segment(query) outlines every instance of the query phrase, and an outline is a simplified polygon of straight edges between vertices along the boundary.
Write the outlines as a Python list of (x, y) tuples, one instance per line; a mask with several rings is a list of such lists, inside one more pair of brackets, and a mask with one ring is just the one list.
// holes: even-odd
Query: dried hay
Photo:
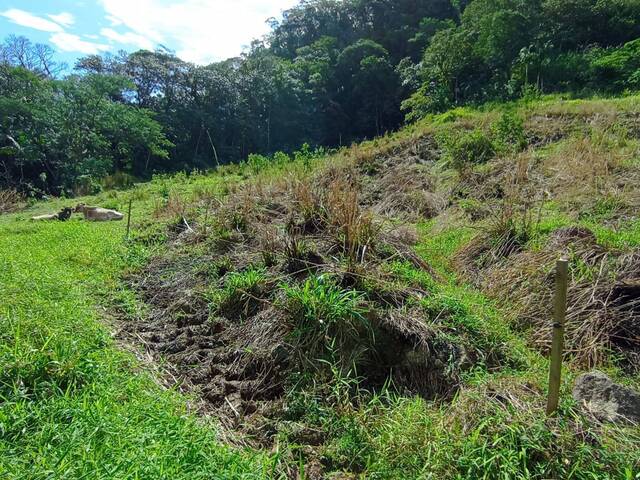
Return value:
[(560, 255), (567, 254), (571, 260), (572, 270), (568, 292), (568, 307), (565, 334), (566, 351), (576, 363), (590, 368), (608, 362), (611, 351), (623, 355), (627, 361), (622, 363), (632, 371), (640, 367), (635, 359), (640, 349), (640, 253), (636, 251), (626, 254), (608, 250), (598, 245), (594, 235), (588, 229), (576, 227), (557, 229), (545, 248), (536, 252), (526, 251), (513, 256), (508, 263), (497, 264), (484, 275), (484, 289), (514, 308), (517, 325), (529, 331), (531, 344), (542, 351), (548, 351), (551, 343), (553, 291), (553, 266)]
[(8, 189), (4, 190), (0, 190), (0, 214), (11, 213), (19, 210), (24, 207), (25, 203), (24, 196), (17, 191), (13, 189)]

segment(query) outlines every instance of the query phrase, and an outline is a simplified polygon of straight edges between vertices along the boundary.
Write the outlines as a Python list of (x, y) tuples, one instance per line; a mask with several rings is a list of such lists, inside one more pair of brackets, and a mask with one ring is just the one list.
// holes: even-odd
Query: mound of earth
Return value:
[[(412, 243), (418, 236), (409, 226), (394, 224), (372, 211), (372, 196), (362, 194), (363, 183), (367, 192), (390, 188), (393, 169), (375, 175), (361, 172), (351, 166), (352, 177), (326, 171), (303, 181), (289, 176), (270, 183), (248, 182), (231, 194), (216, 212), (214, 224), (206, 227), (183, 219), (177, 222), (170, 250), (130, 280), (148, 307), (147, 316), (125, 323), (124, 331), (142, 340), (154, 357), (169, 365), (178, 382), (200, 395), (204, 406), (235, 428), (241, 428), (260, 442), (269, 443), (277, 429), (277, 419), (283, 415), (286, 393), (301, 376), (319, 383), (329, 381), (327, 359), (344, 371), (354, 370), (361, 388), (375, 390), (389, 384), (401, 393), (432, 399), (451, 397), (458, 387), (461, 372), (474, 365), (477, 358), (492, 362), (463, 341), (453, 341), (453, 332), (429, 319), (417, 302), (431, 294), (423, 288), (401, 284), (383, 267), (391, 261), (404, 261), (435, 276), (427, 264), (413, 252)], [(338, 318), (332, 325), (322, 325), (323, 317), (309, 318), (299, 306), (293, 306), (289, 291), (305, 291), (324, 279), (338, 298), (349, 298), (357, 312), (358, 321)], [(394, 168), (414, 168), (423, 161), (415, 157)]]
[(561, 256), (570, 257), (572, 270), (568, 292), (567, 326), (565, 334), (566, 349), (577, 363), (590, 367), (602, 365), (612, 350), (621, 358), (620, 365), (631, 373), (640, 370), (640, 253), (637, 249), (626, 254), (600, 245), (593, 232), (584, 227), (564, 227), (552, 232), (544, 247), (536, 250), (521, 250), (515, 243), (503, 242), (501, 248), (496, 248), (496, 243), (487, 243), (486, 237), (480, 236), (459, 253), (457, 260), (458, 269), (474, 284), (513, 309), (516, 326), (529, 332), (528, 337), (533, 346), (544, 352), (549, 351), (551, 339), (555, 260)]

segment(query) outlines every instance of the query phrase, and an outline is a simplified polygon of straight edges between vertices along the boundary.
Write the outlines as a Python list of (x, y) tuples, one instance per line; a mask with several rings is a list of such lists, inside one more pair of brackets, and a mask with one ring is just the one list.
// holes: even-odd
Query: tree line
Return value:
[(154, 172), (209, 168), (217, 164), (242, 160), (252, 153), (272, 154), (277, 151), (291, 151), (303, 144), (334, 147), (382, 134), (426, 115), (460, 105), (511, 99), (547, 92), (569, 92), (580, 95), (596, 92), (615, 93), (637, 89), (640, 79), (640, 2), (636, 0), (304, 0), (277, 20), (270, 19), (271, 32), (238, 57), (206, 65), (193, 65), (164, 50), (86, 56), (78, 60), (71, 73), (60, 79), (64, 66), (56, 63), (51, 48), (10, 36), (0, 47), (0, 182), (36, 192), (66, 193), (116, 171), (144, 178)]

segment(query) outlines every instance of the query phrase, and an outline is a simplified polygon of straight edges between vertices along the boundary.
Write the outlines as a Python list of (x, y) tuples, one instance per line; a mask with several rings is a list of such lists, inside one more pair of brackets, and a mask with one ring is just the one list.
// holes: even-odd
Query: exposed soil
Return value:
[[(453, 396), (459, 384), (459, 375), (481, 355), (464, 344), (449, 340), (444, 326), (433, 324), (415, 304), (415, 300), (430, 294), (424, 289), (398, 286), (380, 266), (391, 259), (404, 260), (433, 274), (428, 265), (413, 252), (412, 243), (418, 237), (410, 226), (389, 224), (379, 212), (392, 211), (428, 217), (434, 212), (404, 201), (391, 201), (386, 193), (392, 191), (395, 179), (414, 171), (412, 189), (422, 189), (430, 183), (424, 154), (371, 159), (381, 167), (377, 173), (357, 164), (350, 167), (351, 183), (336, 185), (344, 171), (330, 182), (331, 172), (322, 172), (305, 183), (289, 178), (269, 185), (249, 183), (232, 193), (216, 214), (220, 223), (204, 234), (193, 221), (176, 223), (169, 253), (157, 259), (130, 281), (149, 308), (144, 318), (125, 322), (124, 331), (141, 339), (155, 358), (170, 365), (178, 381), (201, 397), (204, 407), (219, 416), (228, 426), (241, 430), (256, 442), (270, 444), (286, 404), (285, 394), (300, 375), (326, 381), (327, 371), (323, 363), (295, 337), (300, 320), (289, 308), (280, 284), (301, 285), (311, 274), (326, 275), (343, 288), (367, 292), (364, 298), (370, 330), (358, 331), (356, 337), (339, 345), (338, 362), (346, 366), (354, 362), (362, 389), (377, 390), (390, 381), (393, 387), (404, 394), (432, 399)], [(266, 280), (250, 291), (240, 291), (212, 307), (210, 291), (223, 289), (229, 276), (258, 264), (267, 265)], [(349, 235), (361, 235), (352, 246), (348, 241)]]

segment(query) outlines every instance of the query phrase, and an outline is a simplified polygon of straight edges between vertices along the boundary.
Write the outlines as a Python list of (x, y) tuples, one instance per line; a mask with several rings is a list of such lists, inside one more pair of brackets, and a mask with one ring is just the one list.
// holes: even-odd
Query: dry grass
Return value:
[(612, 351), (630, 355), (627, 359), (639, 366), (634, 358), (640, 350), (640, 302), (637, 295), (640, 290), (640, 270), (637, 265), (640, 255), (636, 252), (625, 255), (604, 249), (597, 244), (592, 233), (586, 229), (573, 227), (558, 230), (544, 249), (536, 252), (526, 251), (511, 257), (509, 262), (496, 265), (485, 276), (485, 289), (494, 296), (506, 302), (513, 308), (518, 327), (529, 330), (531, 344), (545, 353), (550, 347), (552, 323), (553, 285), (553, 266), (560, 255), (568, 255), (571, 260), (572, 269), (568, 294), (568, 304), (566, 336), (566, 350), (576, 363), (588, 367), (606, 364)]
[(173, 192), (165, 199), (155, 199), (154, 202), (153, 217), (158, 219), (161, 218), (167, 218), (184, 217), (191, 203), (186, 200), (182, 195)]
[(553, 186), (559, 196), (573, 196), (579, 191), (591, 193), (599, 193), (603, 191), (610, 176), (621, 167), (622, 161), (617, 149), (609, 149), (602, 137), (576, 137), (569, 140), (556, 152), (545, 159), (543, 167), (548, 176), (553, 179)]
[(24, 196), (12, 188), (7, 190), (0, 190), (0, 214), (5, 213), (9, 213), (14, 212), (24, 207)]
[(331, 185), (326, 199), (327, 219), (342, 250), (351, 263), (362, 263), (369, 252), (375, 248), (375, 241), (381, 229), (380, 224), (374, 221), (374, 215), (369, 211), (363, 211), (360, 207), (358, 200), (358, 192), (350, 183), (343, 181), (339, 181)]

